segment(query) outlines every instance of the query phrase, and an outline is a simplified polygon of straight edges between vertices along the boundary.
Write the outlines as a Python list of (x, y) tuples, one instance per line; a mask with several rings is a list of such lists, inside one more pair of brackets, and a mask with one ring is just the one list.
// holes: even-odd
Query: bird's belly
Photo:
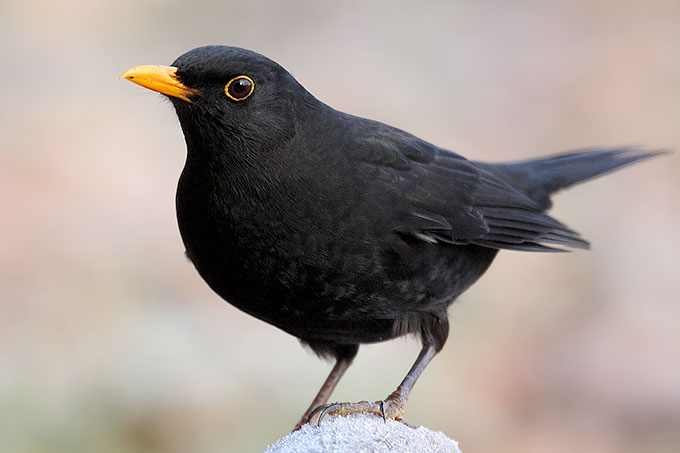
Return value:
[(180, 231), (189, 257), (202, 277), (215, 292), (237, 308), (301, 338), (315, 337), (332, 338), (337, 342), (370, 342), (388, 339), (394, 330), (393, 324), (425, 314), (445, 311), (448, 305), (484, 273), (498, 251), (471, 245), (467, 246), (433, 243), (403, 237), (393, 232), (389, 222), (376, 223), (364, 216), (324, 217), (318, 212), (312, 223), (307, 216), (295, 216), (292, 207), (276, 207), (272, 203), (247, 206), (213, 192), (214, 184), (185, 170), (178, 186), (177, 212)]
[(432, 313), (441, 313), (461, 293), (482, 275), (495, 256), (496, 250), (472, 246), (457, 246), (421, 243), (410, 244), (398, 253), (349, 252), (335, 257), (294, 247), (290, 250), (260, 245), (251, 241), (247, 247), (234, 247), (223, 242), (210, 251), (191, 246), (191, 241), (185, 241), (189, 255), (203, 279), (222, 297), (237, 308), (300, 338), (350, 344), (382, 341), (407, 332), (395, 327), (395, 323), (414, 325), (410, 320)]

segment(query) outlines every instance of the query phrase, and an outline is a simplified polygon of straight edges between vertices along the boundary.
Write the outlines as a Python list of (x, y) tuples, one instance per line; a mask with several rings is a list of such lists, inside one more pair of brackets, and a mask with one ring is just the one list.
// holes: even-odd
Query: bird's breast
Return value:
[(300, 196), (300, 189), (288, 186), (277, 191), (249, 188), (245, 189), (227, 178), (198, 172), (189, 166), (183, 172), (177, 190), (177, 215), (180, 232), (188, 255), (202, 277), (220, 296), (239, 308), (267, 321), (278, 324), (281, 318), (304, 316), (324, 310), (324, 301), (340, 300), (356, 294), (357, 274), (364, 272), (375, 262), (373, 254), (375, 247), (367, 240), (355, 242), (356, 230), (344, 215), (312, 197)]
[[(276, 192), (250, 191), (250, 196), (244, 197), (247, 192), (226, 178), (208, 174), (195, 173), (185, 168), (177, 191), (177, 214), (180, 231), (188, 254), (199, 273), (214, 291), (237, 308), (298, 336), (298, 332), (309, 332), (310, 322), (322, 333), (333, 324), (356, 326), (358, 336), (364, 331), (363, 324), (408, 318), (414, 314), (441, 310), (483, 273), (495, 254), (473, 247), (441, 245), (402, 237), (393, 230), (389, 208), (360, 197), (335, 201), (329, 197), (318, 197), (290, 184)], [(361, 341), (377, 341), (363, 336)], [(384, 340), (386, 333), (382, 332), (377, 336)]]

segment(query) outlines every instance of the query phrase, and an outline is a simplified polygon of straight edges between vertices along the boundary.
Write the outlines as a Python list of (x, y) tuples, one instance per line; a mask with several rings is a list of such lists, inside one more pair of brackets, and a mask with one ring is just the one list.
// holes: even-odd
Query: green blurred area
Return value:
[[(169, 452), (260, 451), (292, 428), (330, 369), (287, 335), (236, 310), (211, 293), (184, 257), (174, 215), (174, 189), (184, 161), (184, 142), (171, 106), (155, 94), (118, 79), (120, 72), (139, 64), (168, 64), (187, 49), (206, 44), (231, 44), (249, 48), (276, 59), (321, 100), (341, 110), (386, 122), (476, 160), (512, 160), (590, 146), (640, 145), (680, 150), (680, 2), (673, 0), (383, 2), (213, 1), (0, 1), (0, 78), (4, 90), (0, 114), (0, 452)], [(680, 158), (674, 153), (558, 195), (553, 213), (592, 242), (594, 250), (564, 255), (502, 253), (486, 276), (451, 308), (452, 331), (447, 345), (418, 382), (407, 410), (408, 419), (459, 440), (463, 452), (595, 451), (600, 452), (677, 452), (680, 448), (680, 302), (680, 238)], [(418, 345), (408, 339), (364, 347), (332, 398), (339, 400), (381, 399), (392, 391), (417, 355)]]

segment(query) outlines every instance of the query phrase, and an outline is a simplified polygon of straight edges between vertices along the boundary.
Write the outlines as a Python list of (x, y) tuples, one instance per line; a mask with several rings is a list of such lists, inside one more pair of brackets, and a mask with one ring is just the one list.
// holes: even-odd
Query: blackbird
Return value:
[[(550, 195), (563, 188), (659, 154), (634, 148), (600, 149), (509, 163), (485, 163), (472, 161), (391, 126), (338, 111), (317, 100), (281, 66), (260, 54), (236, 47), (208, 46), (187, 51), (170, 66), (137, 66), (123, 73), (121, 77), (170, 97), (186, 139), (187, 159), (179, 180), (176, 197), (177, 218), (186, 253), (200, 275), (217, 294), (241, 310), (292, 334), (320, 356), (335, 359), (334, 367), (297, 427), (319, 414), (318, 421), (326, 414), (372, 413), (401, 421), (411, 388), (432, 358), (442, 349), (448, 335), (447, 307), (486, 271), (500, 249), (547, 252), (590, 246), (580, 235), (544, 212), (551, 206)], [(413, 366), (395, 391), (382, 401), (326, 404), (334, 388), (356, 355), (360, 344), (384, 341), (410, 333), (418, 336), (423, 346)]]

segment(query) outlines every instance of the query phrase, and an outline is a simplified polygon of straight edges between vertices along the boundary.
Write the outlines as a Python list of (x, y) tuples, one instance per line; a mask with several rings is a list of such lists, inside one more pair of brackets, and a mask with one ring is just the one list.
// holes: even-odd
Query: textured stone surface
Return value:
[(388, 452), (421, 453), (460, 453), (457, 442), (447, 437), (442, 433), (432, 431), (424, 427), (410, 428), (403, 424), (392, 420), (385, 421), (372, 415), (353, 415), (348, 417), (330, 416), (323, 420), (322, 426), (312, 425), (306, 425), (300, 430), (287, 435), (268, 448), (264, 453), (346, 453), (377, 453)]

